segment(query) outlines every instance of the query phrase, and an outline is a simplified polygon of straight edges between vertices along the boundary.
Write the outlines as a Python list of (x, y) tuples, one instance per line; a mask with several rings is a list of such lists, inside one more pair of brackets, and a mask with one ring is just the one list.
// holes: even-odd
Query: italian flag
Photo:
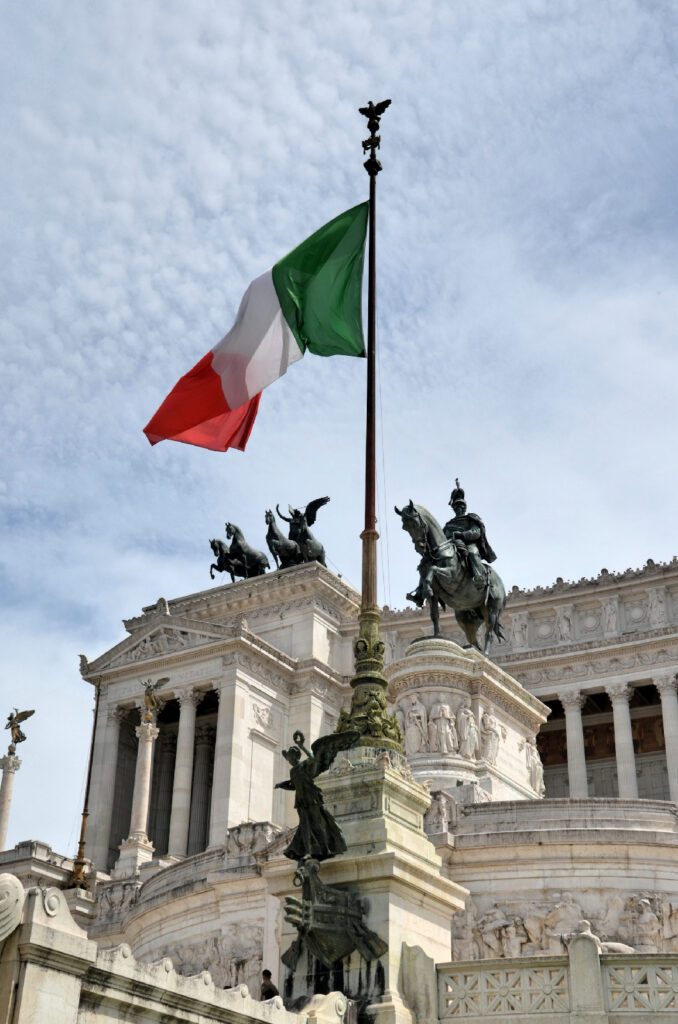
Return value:
[(292, 364), (301, 359), (307, 351), (320, 356), (342, 355), (357, 356), (365, 355), (361, 318), (361, 296), (365, 240), (369, 203), (362, 203), (330, 221), (247, 287), (232, 329), (174, 387), (143, 431), (152, 445), (166, 438), (220, 451), (236, 448), (244, 451), (256, 417), (262, 390), (282, 376)]

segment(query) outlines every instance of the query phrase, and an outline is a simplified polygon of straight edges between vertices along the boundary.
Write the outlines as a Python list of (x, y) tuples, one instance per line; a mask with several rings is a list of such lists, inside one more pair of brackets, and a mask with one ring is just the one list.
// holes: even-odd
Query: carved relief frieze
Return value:
[(96, 925), (108, 925), (119, 922), (137, 901), (140, 885), (139, 880), (126, 880), (101, 883), (97, 886), (96, 893), (97, 906)]
[(568, 942), (578, 931), (581, 920), (591, 921), (591, 932), (597, 937), (602, 953), (653, 953), (678, 951), (678, 903), (657, 892), (623, 893), (586, 890), (582, 892), (557, 892), (537, 898), (506, 899), (493, 902), (479, 897), (470, 901), (465, 910), (454, 915), (452, 925), (453, 960), (476, 960), (540, 955), (560, 955), (566, 952)]
[(210, 973), (217, 988), (232, 988), (246, 984), (252, 993), (258, 993), (262, 965), (263, 927), (255, 922), (227, 926), (222, 933), (214, 933), (196, 941), (173, 944), (163, 949), (164, 954), (170, 957), (178, 973), (184, 975), (194, 975), (206, 970)]
[(252, 699), (251, 706), (253, 720), (255, 727), (265, 732), (269, 732), (271, 728), (273, 715), (271, 705)]
[(216, 642), (222, 638), (187, 630), (161, 628), (142, 638), (111, 661), (107, 668), (116, 668), (139, 661), (157, 657)]

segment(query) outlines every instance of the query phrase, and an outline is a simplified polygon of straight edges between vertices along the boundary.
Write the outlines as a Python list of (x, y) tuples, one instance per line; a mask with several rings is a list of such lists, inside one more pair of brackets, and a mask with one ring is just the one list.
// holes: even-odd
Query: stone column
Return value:
[(583, 728), (581, 711), (586, 699), (586, 695), (577, 691), (570, 691), (557, 695), (565, 711), (569, 794), (570, 799), (586, 799), (588, 795), (588, 789)]
[(139, 742), (138, 747), (134, 786), (129, 838), (148, 842), (147, 828), (150, 797), (151, 774), (153, 763), (153, 751), (154, 743), (159, 734), (159, 730), (153, 721), (143, 721), (135, 730)]
[(638, 799), (638, 790), (636, 774), (634, 749), (629, 704), (629, 699), (632, 693), (632, 687), (622, 683), (606, 686), (606, 691), (612, 702), (619, 798), (630, 799)]
[(0, 766), (3, 772), (0, 787), (0, 851), (5, 850), (14, 781), (14, 775), (21, 765), (21, 760), (17, 755), (7, 753), (0, 761)]
[(156, 856), (164, 856), (167, 852), (170, 821), (171, 797), (172, 793), (177, 737), (172, 733), (162, 733), (159, 740), (159, 763), (155, 820), (152, 841), (155, 848)]
[(661, 697), (663, 727), (665, 742), (665, 753), (669, 785), (670, 799), (678, 804), (678, 696), (677, 692), (678, 682), (674, 671), (655, 678), (654, 683)]
[(182, 857), (186, 855), (188, 842), (194, 755), (196, 707), (205, 694), (190, 690), (179, 695), (180, 713), (172, 797), (168, 855)]
[(118, 752), (120, 724), (126, 713), (124, 709), (110, 707), (104, 716), (106, 729), (103, 738), (103, 747), (99, 772), (99, 783), (95, 799), (90, 802), (95, 811), (96, 817), (91, 817), (92, 829), (91, 844), (87, 843), (87, 853), (91, 858), (96, 869), (106, 871), (108, 864), (109, 846), (112, 823), (115, 787), (118, 763)]
[(250, 775), (248, 732), (248, 686), (238, 679), (235, 670), (230, 679), (221, 683), (218, 689), (219, 703), (215, 748), (213, 782), (208, 847), (223, 846), (227, 829), (247, 819), (247, 799)]
[(141, 865), (152, 858), (154, 850), (147, 833), (150, 799), (154, 743), (160, 731), (152, 719), (142, 721), (135, 731), (138, 739), (138, 744), (129, 835), (120, 845), (120, 854), (112, 875), (117, 878), (138, 874)]
[(187, 848), (188, 856), (201, 852), (206, 848), (210, 800), (210, 778), (212, 770), (214, 736), (215, 732), (213, 725), (198, 725), (195, 731), (195, 763), (190, 804), (190, 823)]

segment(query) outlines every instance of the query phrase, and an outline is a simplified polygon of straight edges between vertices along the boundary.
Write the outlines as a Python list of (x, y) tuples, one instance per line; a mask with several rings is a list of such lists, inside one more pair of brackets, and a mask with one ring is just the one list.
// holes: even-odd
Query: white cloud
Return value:
[[(379, 178), (380, 331), (391, 598), (400, 605), (413, 581), (417, 559), (390, 508), (411, 496), (444, 517), (454, 476), (461, 476), (473, 508), (484, 515), (507, 584), (531, 585), (669, 557), (675, 552), (675, 326), (678, 309), (675, 191), (678, 22), (672, 4), (473, 0), (452, 5), (387, 2), (339, 7), (298, 2), (78, 5), (63, 13), (30, 0), (6, 15), (12, 42), (0, 75), (9, 154), (3, 165), (2, 271), (5, 471), (0, 500), (8, 543), (1, 562), (7, 633), (1, 695), (8, 706), (29, 696), (38, 708), (17, 791), (13, 837), (37, 834), (65, 849), (86, 757), (90, 694), (75, 673), (80, 648), (92, 656), (121, 637), (120, 619), (159, 596), (192, 591), (208, 584), (209, 540), (231, 517), (263, 545), (265, 507), (331, 493), (317, 526), (331, 558), (352, 581), (359, 578), (364, 363), (306, 359), (265, 395), (248, 453), (221, 456), (167, 443), (150, 450), (140, 430), (173, 383), (228, 328), (246, 283), (327, 219), (366, 194), (358, 104), (390, 94), (394, 102), (383, 121), (383, 175)], [(66, 744), (44, 725), (64, 692), (76, 724)]]

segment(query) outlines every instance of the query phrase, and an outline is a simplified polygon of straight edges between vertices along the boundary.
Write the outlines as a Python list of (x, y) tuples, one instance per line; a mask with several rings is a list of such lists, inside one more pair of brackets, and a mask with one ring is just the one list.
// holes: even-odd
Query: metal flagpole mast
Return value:
[(87, 865), (85, 858), (86, 832), (89, 813), (89, 802), (93, 761), (94, 744), (99, 712), (101, 682), (95, 682), (96, 690), (95, 703), (89, 753), (86, 783), (81, 821), (78, 849), (67, 888), (85, 888), (87, 884), (85, 876), (85, 869)]
[(358, 745), (401, 749), (398, 727), (386, 711), (386, 680), (383, 675), (384, 661), (384, 645), (379, 636), (380, 614), (377, 596), (377, 542), (378, 538), (376, 508), (376, 180), (382, 166), (376, 155), (381, 139), (379, 133), (380, 119), (392, 101), (385, 100), (375, 104), (371, 101), (359, 111), (366, 117), (370, 136), (362, 142), (363, 153), (369, 154), (364, 164), (370, 180), (369, 209), (366, 432), (365, 465), (365, 517), (362, 538), (362, 592), (358, 637), (354, 645), (355, 675), (351, 683), (353, 690), (350, 715), (342, 716), (338, 730), (355, 729), (362, 735)]

